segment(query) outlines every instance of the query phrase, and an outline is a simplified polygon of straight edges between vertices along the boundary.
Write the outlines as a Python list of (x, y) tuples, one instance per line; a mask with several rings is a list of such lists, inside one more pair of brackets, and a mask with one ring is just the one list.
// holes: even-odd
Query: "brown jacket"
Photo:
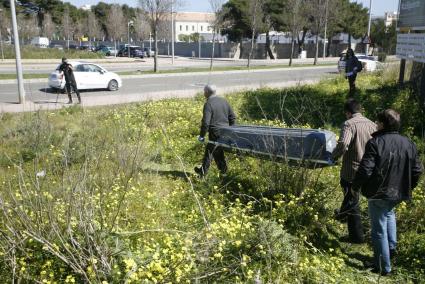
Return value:
[(376, 130), (376, 124), (363, 116), (362, 114), (356, 113), (349, 119), (344, 122), (341, 128), (340, 136), (337, 145), (332, 154), (332, 157), (335, 161), (343, 155), (340, 178), (348, 182), (352, 182), (358, 169), (364, 153), (366, 144), (372, 136), (372, 135)]

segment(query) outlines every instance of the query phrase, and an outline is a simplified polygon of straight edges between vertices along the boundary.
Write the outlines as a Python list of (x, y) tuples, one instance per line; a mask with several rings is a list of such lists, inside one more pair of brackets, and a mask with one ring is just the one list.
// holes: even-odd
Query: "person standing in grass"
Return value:
[[(200, 134), (197, 141), (204, 142), (206, 133), (208, 132), (210, 142), (211, 141), (216, 141), (220, 136), (219, 126), (231, 126), (235, 124), (236, 118), (233, 110), (229, 104), (224, 98), (220, 97), (216, 94), (216, 87), (213, 85), (206, 85), (204, 88), (204, 95), (206, 99), (203, 110), (203, 115), (200, 130)], [(201, 177), (205, 176), (210, 166), (212, 159), (214, 158), (218, 168), (223, 175), (227, 172), (227, 165), (222, 147), (219, 147), (209, 143), (207, 143), (202, 165), (199, 167), (195, 167), (194, 171)]]
[(400, 116), (396, 111), (389, 109), (378, 114), (377, 119), (377, 127), (378, 131), (373, 134), (373, 138), (367, 143), (365, 151), (358, 170), (353, 181), (353, 191), (357, 192), (361, 190), (362, 194), (368, 199), (369, 214), (371, 222), (371, 235), (374, 254), (374, 262), (372, 267), (372, 271), (384, 275), (388, 275), (391, 271), (391, 264), (390, 259), (395, 255), (397, 242), (396, 231), (396, 219), (394, 211), (394, 207), (402, 201), (410, 200), (412, 195), (412, 191), (417, 185), (423, 170), (417, 151), (415, 144), (406, 137), (399, 134), (400, 122)]
[(76, 81), (74, 76), (73, 69), (72, 65), (68, 63), (67, 59), (65, 58), (66, 57), (62, 58), (62, 63), (59, 68), (59, 71), (64, 75), (66, 84), (65, 86), (68, 96), (68, 100), (69, 98), (68, 104), (72, 104), (72, 99), (71, 92), (72, 94), (72, 89), (74, 90), (77, 96), (79, 105), (81, 103), (81, 99), (79, 91), (77, 87)]
[(335, 216), (337, 220), (346, 221), (348, 228), (348, 237), (350, 242), (355, 243), (364, 243), (364, 233), (359, 204), (359, 194), (351, 192), (352, 182), (364, 153), (366, 143), (373, 136), (371, 136), (376, 130), (376, 125), (361, 114), (361, 105), (354, 99), (348, 99), (344, 105), (344, 111), (347, 119), (342, 125), (339, 138), (337, 145), (332, 154), (332, 158), (336, 161), (342, 156), (342, 164), (340, 174), (340, 184), (343, 190), (344, 198), (339, 210), (335, 210)]
[(345, 59), (346, 64), (345, 68), (346, 76), (347, 80), (348, 78), (349, 86), (349, 92), (350, 96), (354, 95), (356, 88), (355, 81), (356, 83), (357, 73), (358, 73), (362, 71), (362, 64), (354, 54), (354, 52), (350, 47), (347, 51), (346, 56), (346, 61)]

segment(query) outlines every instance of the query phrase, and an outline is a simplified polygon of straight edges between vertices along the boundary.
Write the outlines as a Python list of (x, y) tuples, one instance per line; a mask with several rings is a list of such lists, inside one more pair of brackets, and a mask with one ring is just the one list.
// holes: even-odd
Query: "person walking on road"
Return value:
[(367, 142), (365, 151), (358, 170), (353, 181), (353, 191), (357, 192), (361, 190), (362, 194), (368, 199), (368, 205), (371, 224), (371, 236), (374, 255), (373, 272), (379, 273), (384, 276), (391, 273), (391, 263), (390, 259), (395, 255), (397, 242), (396, 231), (396, 219), (394, 211), (394, 207), (402, 201), (411, 199), (413, 189), (417, 186), (420, 176), (423, 171), (423, 167), (419, 159), (417, 149), (414, 143), (406, 137), (399, 134), (400, 122), (400, 116), (396, 111), (389, 109), (378, 114), (377, 119), (377, 126), (378, 131), (373, 134), (373, 138)]
[(340, 184), (343, 190), (344, 197), (339, 210), (335, 210), (335, 215), (336, 219), (346, 222), (348, 227), (348, 241), (352, 243), (364, 243), (364, 232), (361, 218), (361, 214), (359, 204), (359, 193), (352, 194), (352, 183), (364, 153), (366, 143), (373, 136), (371, 136), (376, 130), (376, 124), (365, 117), (361, 113), (361, 105), (354, 99), (348, 99), (344, 106), (344, 111), (347, 119), (342, 125), (339, 138), (337, 145), (332, 154), (333, 161), (337, 161), (342, 155), (342, 164), (340, 174)]
[(356, 88), (355, 81), (356, 83), (357, 73), (358, 73), (362, 71), (362, 64), (354, 54), (354, 52), (350, 47), (347, 51), (346, 56), (346, 61), (345, 59), (346, 64), (345, 68), (346, 76), (347, 80), (348, 78), (349, 86), (349, 92), (350, 96), (353, 96), (355, 92)]
[(68, 63), (67, 59), (66, 58), (62, 58), (62, 63), (59, 68), (59, 71), (64, 75), (65, 79), (66, 85), (65, 85), (68, 96), (69, 102), (68, 100), (68, 104), (72, 104), (72, 95), (71, 97), (72, 90), (74, 90), (76, 94), (78, 99), (78, 103), (81, 104), (81, 99), (79, 91), (77, 87), (76, 81), (74, 76), (73, 69), (72, 65)]
[[(204, 89), (204, 95), (206, 99), (203, 109), (203, 116), (201, 124), (200, 133), (198, 137), (198, 141), (203, 143), (205, 140), (205, 136), (208, 131), (209, 141), (216, 141), (220, 136), (220, 131), (218, 127), (223, 126), (231, 126), (235, 124), (236, 118), (233, 110), (229, 104), (224, 98), (220, 97), (216, 94), (216, 87), (213, 85), (206, 85)], [(205, 176), (210, 166), (213, 157), (218, 168), (223, 175), (227, 172), (227, 165), (222, 147), (219, 147), (213, 144), (207, 143), (202, 165), (202, 166), (194, 168), (195, 172), (201, 177)]]

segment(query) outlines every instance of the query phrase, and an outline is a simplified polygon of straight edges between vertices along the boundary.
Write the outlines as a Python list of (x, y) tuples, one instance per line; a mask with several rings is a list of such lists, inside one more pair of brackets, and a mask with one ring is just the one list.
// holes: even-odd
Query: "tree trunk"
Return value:
[(350, 49), (351, 47), (351, 34), (350, 32), (348, 36), (349, 36), (348, 39), (348, 44)]
[(243, 44), (243, 40), (241, 37), (240, 42), (240, 52), (239, 59), (242, 59), (243, 57), (243, 51), (244, 53)]
[(271, 49), (271, 44), (269, 31), (267, 31), (266, 34), (266, 57), (267, 59), (267, 55), (268, 55), (270, 59), (275, 59), (274, 55)]
[(317, 65), (318, 59), (319, 41), (318, 43), (319, 34), (317, 32), (316, 37), (315, 52), (314, 65)]
[(305, 28), (303, 28), (303, 32), (302, 37), (300, 40), (298, 35), (297, 37), (298, 41), (298, 53), (301, 54), (301, 52), (303, 49), (305, 38), (307, 31), (307, 29)]
[(154, 59), (154, 71), (155, 73), (158, 72), (158, 47), (157, 30), (155, 26), (154, 33), (154, 44), (155, 48)]
[(210, 72), (213, 68), (213, 62), (215, 50), (215, 42), (216, 32), (214, 27), (213, 32), (213, 36), (212, 49), (210, 61)]
[(251, 41), (251, 45), (249, 54), (248, 59), (248, 61), (247, 66), (249, 70), (250, 67), (251, 59), (254, 47), (255, 31), (255, 29), (252, 30)]
[(291, 52), (290, 57), (289, 66), (292, 66), (292, 63), (294, 54), (295, 46), (295, 42), (294, 33), (292, 33), (291, 40)]
[[(326, 50), (326, 57), (329, 57), (330, 56), (330, 52), (331, 40), (333, 38), (329, 37), (328, 40), (328, 42)], [(338, 57), (338, 54), (337, 55)]]

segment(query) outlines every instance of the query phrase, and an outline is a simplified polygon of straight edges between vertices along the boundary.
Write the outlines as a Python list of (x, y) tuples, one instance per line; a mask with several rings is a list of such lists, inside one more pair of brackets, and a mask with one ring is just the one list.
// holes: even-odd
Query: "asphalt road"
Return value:
[[(117, 91), (111, 92), (102, 90), (94, 91), (82, 91), (82, 98), (88, 97), (105, 96), (114, 96), (160, 92), (191, 91), (202, 90), (203, 86), (208, 83), (214, 84), (220, 89), (231, 89), (237, 87), (247, 87), (276, 86), (285, 85), (285, 82), (293, 82), (319, 79), (332, 76), (336, 73), (336, 67), (323, 66), (321, 67), (302, 67), (287, 69), (255, 70), (251, 71), (234, 71), (228, 72), (165, 74), (159, 75), (144, 75), (134, 78), (123, 78), (123, 87)], [(26, 99), (33, 102), (54, 101), (57, 97), (57, 93), (49, 88), (46, 82), (44, 83), (25, 83)], [(13, 103), (17, 102), (17, 84), (2, 84), (0, 87), (0, 103)], [(66, 95), (59, 95), (59, 100), (66, 100)]]
[[(129, 62), (127, 58), (110, 58), (105, 60), (106, 62), (98, 63), (103, 67), (109, 71), (114, 72), (127, 72), (140, 70), (145, 71), (153, 70), (153, 58), (133, 59)], [(207, 68), (210, 64), (210, 60), (206, 59), (176, 58), (175, 63), (171, 65), (171, 58), (164, 58), (162, 57), (158, 59), (159, 61), (159, 66), (160, 70), (169, 70), (185, 68)], [(23, 72), (26, 74), (46, 74), (50, 73), (57, 68), (61, 60), (50, 60), (50, 62), (30, 63), (24, 61), (23, 66)], [(246, 60), (227, 60), (218, 59), (214, 61), (214, 67), (246, 66)], [(252, 66), (276, 65), (287, 64), (287, 60), (252, 60)], [(0, 62), (0, 74), (11, 74), (16, 73), (15, 63), (13, 62), (4, 63)], [(295, 59), (293, 64), (312, 64), (314, 59), (307, 59), (301, 60)], [(335, 59), (328, 57), (327, 61), (336, 63)], [(86, 60), (82, 59), (81, 61), (86, 61), (91, 62), (91, 60)], [(128, 62), (123, 62), (124, 59)]]

